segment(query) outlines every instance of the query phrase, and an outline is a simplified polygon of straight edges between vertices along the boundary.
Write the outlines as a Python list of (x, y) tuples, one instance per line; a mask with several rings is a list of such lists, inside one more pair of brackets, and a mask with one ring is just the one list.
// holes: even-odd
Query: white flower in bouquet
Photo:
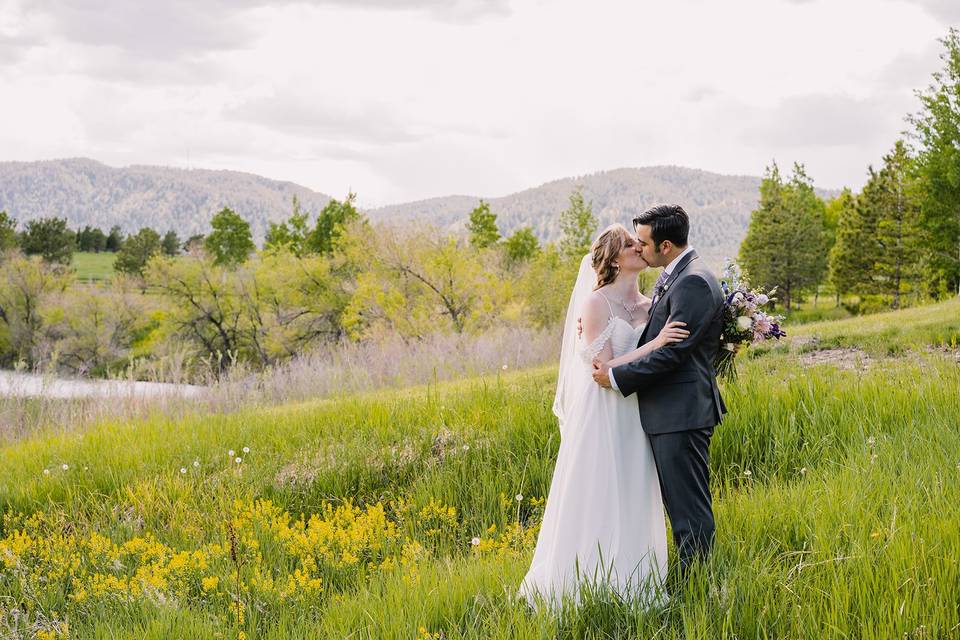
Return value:
[(759, 306), (763, 306), (769, 303), (769, 297), (765, 294), (759, 294), (757, 298), (757, 303)]
[(737, 319), (737, 328), (742, 331), (746, 331), (750, 329), (752, 325), (752, 319), (748, 316), (739, 316)]

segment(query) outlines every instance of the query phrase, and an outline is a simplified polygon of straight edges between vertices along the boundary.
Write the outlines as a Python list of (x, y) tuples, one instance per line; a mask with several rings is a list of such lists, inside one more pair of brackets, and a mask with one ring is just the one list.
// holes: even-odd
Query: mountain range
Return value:
[[(248, 220), (256, 243), (260, 245), (270, 222), (280, 222), (290, 216), (292, 197), (296, 194), (305, 210), (317, 213), (331, 197), (291, 182), (273, 180), (244, 172), (150, 166), (110, 167), (95, 160), (80, 158), (31, 162), (0, 162), (0, 207), (22, 224), (34, 218), (55, 216), (66, 218), (73, 229), (88, 225), (106, 230), (117, 224), (127, 234), (147, 225), (162, 233), (172, 228), (183, 238), (208, 231), (211, 216), (226, 205)], [(497, 216), (501, 231), (505, 236), (526, 225), (543, 241), (559, 239), (559, 213), (567, 207), (570, 193), (579, 186), (602, 226), (615, 221), (626, 223), (653, 203), (680, 202), (691, 216), (691, 243), (713, 264), (736, 254), (758, 199), (759, 177), (723, 175), (695, 169), (672, 166), (616, 169), (561, 179), (501, 197), (483, 197)], [(370, 220), (397, 223), (428, 222), (446, 231), (461, 231), (481, 196), (453, 195), (365, 210)]]

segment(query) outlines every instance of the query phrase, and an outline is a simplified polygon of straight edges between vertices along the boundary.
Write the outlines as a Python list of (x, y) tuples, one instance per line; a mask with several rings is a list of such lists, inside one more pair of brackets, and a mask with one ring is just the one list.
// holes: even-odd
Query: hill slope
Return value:
[[(223, 206), (230, 206), (250, 222), (255, 241), (261, 244), (269, 222), (288, 218), (293, 194), (299, 197), (305, 209), (316, 214), (329, 200), (329, 196), (293, 183), (272, 180), (248, 173), (146, 166), (114, 168), (90, 159), (68, 159), (49, 161), (0, 163), (0, 210), (5, 209), (22, 223), (43, 216), (65, 217), (74, 228), (89, 224), (106, 229), (117, 223), (128, 234), (148, 225), (162, 232), (173, 228), (184, 238), (192, 234), (209, 232), (209, 218)], [(757, 202), (760, 178), (751, 176), (728, 176), (700, 170), (670, 166), (617, 169), (561, 179), (501, 197), (484, 197), (498, 215), (500, 229), (506, 236), (522, 226), (530, 226), (542, 241), (559, 238), (559, 213), (567, 207), (569, 195), (579, 184), (603, 227), (616, 220), (625, 223), (654, 203), (673, 202), (684, 204), (692, 218), (691, 241), (709, 261), (717, 263), (725, 256), (735, 256)], [(376, 208), (366, 212), (373, 221), (427, 221), (451, 232), (461, 230), (481, 196), (454, 195)]]
[(290, 182), (272, 180), (249, 173), (149, 166), (114, 168), (93, 160), (80, 158), (37, 162), (0, 162), (0, 210), (6, 210), (22, 223), (43, 216), (65, 217), (73, 228), (90, 225), (106, 229), (118, 224), (126, 234), (148, 225), (162, 233), (169, 229), (176, 230), (181, 238), (210, 231), (209, 222), (214, 213), (228, 205), (250, 222), (254, 238), (261, 242), (270, 221), (284, 220), (290, 215), (292, 195), (297, 195), (307, 210), (319, 211), (331, 197)]
[[(757, 206), (760, 178), (749, 176), (728, 176), (700, 170), (671, 166), (624, 168), (556, 180), (537, 187), (501, 197), (485, 198), (497, 215), (501, 231), (507, 234), (529, 224), (540, 239), (553, 240), (560, 238), (559, 213), (568, 207), (568, 196), (578, 185), (582, 186), (585, 199), (592, 204), (601, 227), (618, 221), (628, 225), (634, 216), (653, 204), (667, 202), (681, 203), (691, 216), (691, 241), (709, 261), (716, 263), (726, 256), (735, 256), (748, 226), (751, 211)], [(370, 212), (371, 218), (400, 220), (428, 219), (445, 228), (460, 228), (478, 202), (479, 197), (451, 196), (378, 208)]]

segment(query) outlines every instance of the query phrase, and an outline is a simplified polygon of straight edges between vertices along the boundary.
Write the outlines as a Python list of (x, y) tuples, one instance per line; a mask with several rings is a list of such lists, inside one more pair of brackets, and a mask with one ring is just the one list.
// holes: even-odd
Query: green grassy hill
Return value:
[[(730, 413), (713, 438), (711, 462), (718, 526), (715, 552), (682, 595), (658, 612), (595, 599), (557, 618), (529, 612), (510, 598), (528, 566), (560, 439), (550, 408), (556, 379), (553, 368), (222, 415), (101, 425), (80, 433), (39, 435), (0, 448), (0, 637), (151, 638), (833, 638), (954, 637), (960, 629), (960, 388), (960, 301), (935, 306), (798, 328), (792, 341), (743, 359), (739, 382), (724, 389)], [(860, 357), (858, 367), (806, 359), (823, 347)]]

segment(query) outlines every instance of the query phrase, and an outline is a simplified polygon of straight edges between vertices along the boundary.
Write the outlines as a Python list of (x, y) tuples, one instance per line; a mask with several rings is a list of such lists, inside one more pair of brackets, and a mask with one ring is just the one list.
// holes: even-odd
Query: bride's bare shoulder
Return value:
[(608, 301), (600, 291), (593, 291), (584, 302), (581, 311), (581, 318), (584, 323), (596, 324), (604, 322), (608, 319), (611, 314), (610, 307)]

